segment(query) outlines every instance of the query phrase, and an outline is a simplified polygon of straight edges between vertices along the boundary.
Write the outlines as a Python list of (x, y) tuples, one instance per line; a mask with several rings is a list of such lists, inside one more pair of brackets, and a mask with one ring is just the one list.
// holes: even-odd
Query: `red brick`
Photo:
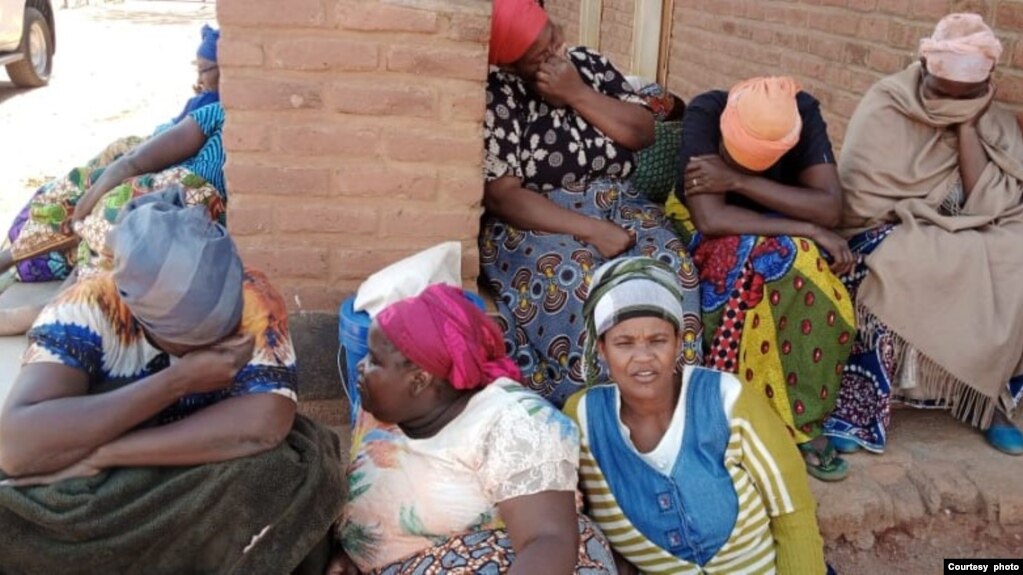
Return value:
[(362, 281), (328, 282), (324, 281), (294, 280), (275, 281), (284, 298), (289, 310), (294, 312), (309, 311), (320, 311), (336, 314), (342, 301), (356, 291)]
[(836, 13), (829, 16), (829, 31), (834, 34), (842, 36), (855, 36), (858, 30), (860, 22), (860, 16), (853, 13)]
[[(1015, 47), (1012, 53), (1011, 65), (1012, 65), (1018, 68), (1023, 68), (1023, 39), (1017, 39), (1015, 43)], [(1008, 59), (1003, 55), (1002, 62), (1010, 63), (1005, 61)]]
[(980, 14), (990, 25), (993, 21), (992, 16), (992, 7), (993, 1), (985, 0), (954, 0), (950, 12), (970, 12)]
[(333, 188), (338, 195), (349, 197), (368, 197), (395, 199), (428, 200), (434, 198), (437, 185), (437, 178), (432, 168), (417, 166), (400, 167), (392, 166), (379, 167), (361, 164), (340, 168), (335, 171)]
[(447, 240), (465, 238), (474, 238), (478, 235), (480, 211), (476, 210), (460, 209), (455, 211), (427, 210), (415, 206), (403, 205), (395, 209), (383, 213), (381, 219), (381, 237), (408, 238), (427, 238), (441, 240)]
[(815, 55), (826, 60), (834, 62), (841, 62), (845, 48), (845, 42), (821, 36), (819, 37), (811, 37), (810, 42), (810, 52)]
[(272, 76), (250, 77), (241, 77), (226, 75), (220, 81), (221, 99), (227, 109), (238, 110), (270, 110), (315, 109), (322, 106), (319, 83), (276, 79)]
[(887, 74), (895, 72), (904, 68), (909, 62), (909, 56), (905, 54), (875, 47), (871, 49), (867, 61), (867, 65), (872, 69)]
[(368, 71), (377, 69), (379, 64), (379, 49), (376, 43), (370, 41), (340, 38), (302, 38), (277, 42), (271, 46), (269, 61), (273, 67), (292, 70), (326, 70), (330, 69), (348, 71)]
[(370, 235), (377, 231), (378, 225), (377, 209), (373, 207), (317, 203), (311, 204), (294, 205), (277, 213), (277, 228), (283, 232), (304, 232), (329, 234)]
[(273, 230), (273, 208), (265, 203), (261, 205), (258, 200), (254, 201), (245, 201), (251, 199), (244, 194), (230, 201), (228, 216), (228, 228), (232, 236), (265, 235)]
[(275, 150), (282, 152), (296, 154), (329, 155), (364, 158), (376, 156), (378, 134), (375, 129), (357, 127), (346, 124), (323, 123), (314, 125), (285, 125), (276, 129)]
[(845, 63), (857, 66), (865, 66), (867, 61), (870, 50), (868, 47), (860, 44), (849, 42), (851, 43), (846, 44), (843, 60)]
[(911, 8), (911, 0), (885, 0), (879, 4), (880, 10), (885, 13), (897, 15), (909, 15)]
[(483, 80), (487, 73), (487, 51), (484, 47), (470, 46), (462, 48), (455, 48), (427, 46), (397, 45), (391, 47), (387, 55), (387, 70), (403, 72), (435, 77), (455, 78), (473, 80)]
[(848, 6), (850, 9), (862, 12), (872, 12), (878, 7), (878, 0), (848, 0)]
[(337, 18), (341, 27), (353, 30), (422, 33), (433, 33), (437, 31), (437, 13), (433, 11), (400, 7), (365, 0), (358, 2), (342, 2), (337, 7)]
[(476, 208), (482, 205), (484, 182), (481, 170), (463, 169), (465, 170), (451, 170), (443, 172), (439, 175), (438, 189), (441, 197), (450, 201), (455, 204)]
[(246, 0), (217, 3), (217, 20), (224, 29), (236, 26), (283, 27), (310, 26), (322, 26), (326, 24), (325, 15), (320, 0), (288, 0), (286, 7), (277, 0)]
[(269, 132), (266, 125), (252, 123), (248, 120), (236, 120), (237, 115), (227, 115), (225, 127), (222, 138), (225, 148), (230, 152), (261, 151), (269, 149)]
[(370, 245), (362, 247), (353, 246), (349, 249), (334, 249), (330, 256), (330, 280), (352, 280), (363, 281), (369, 276), (387, 266), (420, 251), (410, 246), (399, 248), (386, 248)]
[(247, 193), (266, 195), (311, 196), (324, 196), (329, 194), (330, 171), (325, 168), (313, 168), (289, 167), (287, 162), (281, 162), (286, 165), (269, 166), (263, 165), (248, 165), (236, 163), (232, 164), (231, 181), (232, 186)]
[(343, 81), (335, 84), (329, 89), (328, 96), (332, 109), (340, 112), (352, 114), (427, 117), (434, 117), (436, 96), (433, 89), (403, 83), (385, 82), (376, 79), (372, 81)]
[[(478, 43), (485, 46), (488, 42), (490, 33), (490, 17), (471, 14), (450, 14), (442, 16), (444, 24), (443, 29), (443, 35), (452, 40)], [(569, 34), (569, 30), (565, 28), (566, 41), (570, 44), (575, 44), (577, 40), (573, 39)], [(552, 13), (551, 18), (556, 22), (564, 26), (567, 22), (556, 17)]]
[(863, 41), (878, 42), (884, 42), (888, 37), (891, 19), (887, 17), (871, 15), (865, 16), (861, 19), (857, 34), (857, 38)]
[(242, 252), (245, 264), (267, 274), (273, 282), (275, 278), (325, 278), (327, 274), (327, 249), (310, 246), (302, 247), (289, 247), (275, 246), (271, 248), (250, 248)]
[(485, 90), (481, 87), (478, 89), (471, 90), (465, 89), (452, 93), (446, 104), (446, 108), (447, 112), (446, 117), (459, 120), (481, 123), (485, 113)]
[(403, 129), (391, 134), (386, 134), (382, 136), (386, 156), (392, 160), (414, 162), (453, 162), (458, 163), (481, 162), (483, 145), (480, 137), (444, 135), (435, 132), (413, 133)]
[(996, 8), (994, 25), (1001, 31), (1020, 31), (1023, 27), (1023, 3), (1004, 1), (999, 3)]
[(1004, 70), (996, 77), (995, 84), (997, 87), (997, 98), (999, 101), (1011, 104), (1023, 104), (1023, 75), (1019, 75), (1019, 72), (1014, 71), (1010, 73)]
[(261, 44), (250, 42), (225, 38), (221, 38), (218, 43), (217, 61), (222, 66), (261, 66), (263, 63), (263, 49)]
[(951, 4), (950, 0), (912, 0), (912, 17), (917, 20), (930, 25), (932, 28), (939, 20), (950, 12)]

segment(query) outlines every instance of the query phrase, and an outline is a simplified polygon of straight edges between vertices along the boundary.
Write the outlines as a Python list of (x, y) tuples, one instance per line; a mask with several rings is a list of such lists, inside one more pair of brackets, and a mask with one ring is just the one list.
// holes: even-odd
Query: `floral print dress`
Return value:
[[(637, 234), (636, 245), (621, 256), (647, 256), (661, 260), (677, 271), (685, 292), (684, 349), (681, 362), (694, 366), (702, 361), (698, 276), (681, 240), (675, 235), (661, 208), (643, 198), (628, 180), (634, 169), (634, 155), (572, 109), (548, 104), (515, 75), (493, 68), (488, 79), (485, 124), (485, 178), (488, 183), (509, 176), (520, 179), (527, 193), (539, 193), (559, 206), (593, 218), (608, 220)], [(516, 360), (529, 385), (559, 406), (585, 382), (582, 370), (583, 328), (582, 309), (593, 271), (606, 260), (595, 248), (571, 236), (522, 230), (487, 214), (480, 235), (481, 272), (493, 292), (504, 325), (509, 356)], [(646, 107), (644, 101), (604, 56), (586, 48), (573, 48), (568, 55), (586, 84), (605, 95)]]

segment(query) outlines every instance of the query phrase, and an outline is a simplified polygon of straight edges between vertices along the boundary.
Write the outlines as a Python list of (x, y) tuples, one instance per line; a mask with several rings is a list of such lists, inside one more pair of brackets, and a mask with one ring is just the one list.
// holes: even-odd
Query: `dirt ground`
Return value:
[(845, 541), (827, 546), (826, 558), (840, 575), (869, 575), (895, 573), (902, 575), (940, 574), (944, 572), (942, 560), (952, 558), (1019, 558), (1023, 552), (1023, 525), (1004, 529), (975, 515), (959, 515), (950, 513), (932, 518), (916, 526), (911, 530), (893, 529), (877, 537), (870, 549), (864, 550), (851, 543)]
[(149, 135), (157, 125), (175, 117), (190, 96), (195, 77), (193, 59), (200, 39), (199, 30), (203, 22), (215, 23), (215, 3), (196, 1), (156, 1), (128, 0), (122, 3), (56, 10), (56, 50), (52, 80), (48, 86), (32, 90), (15, 89), (0, 67), (0, 225), (4, 230), (35, 188), (41, 183), (89, 160), (111, 141), (128, 135)]

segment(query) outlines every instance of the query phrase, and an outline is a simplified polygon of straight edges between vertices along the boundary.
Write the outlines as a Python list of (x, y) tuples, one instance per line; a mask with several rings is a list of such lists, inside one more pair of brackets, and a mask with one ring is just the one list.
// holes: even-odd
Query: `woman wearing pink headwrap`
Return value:
[(369, 330), (369, 356), (359, 365), (362, 406), (353, 435), (347, 504), (337, 534), (343, 548), (328, 573), (418, 573), (437, 564), (465, 573), (614, 573), (613, 559), (604, 536), (576, 509), (579, 447), (578, 432), (570, 420), (533, 392), (521, 387), (519, 369), (505, 356), (503, 338), (497, 325), (468, 301), (458, 288), (434, 284), (420, 295), (392, 305), (380, 313)]
[(842, 367), (850, 352), (854, 327), (851, 301), (837, 274), (847, 270), (853, 260), (844, 239), (831, 230), (840, 216), (841, 198), (834, 156), (817, 100), (788, 77), (757, 77), (738, 83), (729, 92), (711, 91), (693, 98), (684, 115), (680, 163), (684, 179), (667, 205), (690, 249), (700, 273), (707, 366), (738, 375), (743, 382), (760, 390), (788, 427), (803, 452), (809, 474), (823, 481), (844, 479), (849, 469), (823, 435), (822, 426), (839, 395)]
[(644, 198), (629, 179), (635, 168), (635, 152), (651, 144), (654, 137), (654, 117), (646, 103), (607, 59), (586, 47), (565, 48), (560, 29), (533, 0), (494, 0), (485, 126), (485, 218), (480, 237), (481, 271), (495, 296), (512, 356), (523, 371), (527, 384), (558, 405), (583, 386), (581, 340), (583, 328), (581, 311), (593, 270), (605, 261), (622, 255), (656, 257), (676, 270), (685, 291), (684, 362), (697, 365), (703, 355), (698, 343), (701, 331), (695, 268), (660, 208)]
[(920, 61), (876, 83), (866, 94), (850, 120), (838, 172), (846, 195), (841, 224), (858, 259), (848, 283), (855, 296), (859, 333), (836, 409), (826, 428), (842, 449), (884, 450), (892, 400), (949, 407), (955, 417), (982, 429), (990, 445), (1008, 454), (1023, 454), (1023, 433), (1009, 421), (1023, 393), (1023, 175), (1023, 136), (1012, 114), (995, 102), (990, 76), (1003, 48), (992, 31), (977, 14), (951, 14), (940, 21), (931, 37), (920, 41)]

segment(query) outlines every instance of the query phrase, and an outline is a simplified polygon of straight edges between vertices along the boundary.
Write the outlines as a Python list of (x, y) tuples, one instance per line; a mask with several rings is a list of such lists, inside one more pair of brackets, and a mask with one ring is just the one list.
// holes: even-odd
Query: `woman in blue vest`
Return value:
[[(648, 258), (621, 258), (598, 268), (584, 310), (587, 333), (585, 356), (589, 387), (569, 398), (564, 410), (578, 423), (581, 433), (581, 485), (587, 497), (589, 515), (598, 523), (618, 553), (620, 572), (824, 574), (827, 569), (804, 464), (783, 423), (762, 395), (744, 387), (732, 374), (680, 364), (683, 293), (674, 273), (662, 263)], [(598, 352), (614, 381), (595, 386)]]

